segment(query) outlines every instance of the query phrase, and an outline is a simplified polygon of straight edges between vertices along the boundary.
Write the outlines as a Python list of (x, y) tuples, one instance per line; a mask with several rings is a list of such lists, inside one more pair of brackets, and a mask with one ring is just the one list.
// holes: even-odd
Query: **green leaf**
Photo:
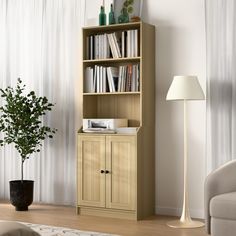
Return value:
[(0, 146), (13, 143), (15, 147), (22, 157), (22, 161), (24, 161), (30, 157), (32, 153), (36, 152), (40, 152), (39, 146), (42, 146), (42, 142), (46, 137), (52, 138), (54, 133), (58, 130), (47, 126), (43, 126), (43, 116), (46, 115), (46, 111), (50, 111), (54, 104), (49, 102), (45, 96), (43, 97), (37, 96), (35, 92), (31, 91), (29, 94), (25, 94), (25, 86), (20, 78), (18, 78), (16, 88), (8, 87), (4, 89), (0, 88), (0, 91), (3, 105), (0, 108), (0, 132), (4, 134), (3, 138), (0, 142)]

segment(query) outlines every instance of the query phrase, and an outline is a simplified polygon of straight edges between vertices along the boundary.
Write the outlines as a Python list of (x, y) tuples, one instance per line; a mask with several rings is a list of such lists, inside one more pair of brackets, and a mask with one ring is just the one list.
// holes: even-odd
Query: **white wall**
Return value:
[[(166, 93), (174, 75), (192, 74), (197, 75), (204, 90), (205, 90), (206, 76), (205, 37), (204, 0), (143, 0), (143, 20), (156, 26), (156, 212), (160, 214), (181, 215), (183, 192), (183, 106), (181, 102), (167, 102), (165, 99)], [(189, 197), (191, 213), (193, 217), (203, 217), (203, 189), (205, 173), (205, 101), (189, 102), (188, 108), (189, 112), (188, 125), (189, 131)]]
[[(205, 36), (204, 0), (144, 0), (143, 13), (143, 20), (156, 26), (156, 212), (160, 214), (180, 215), (182, 206), (183, 176), (183, 106), (182, 102), (173, 102), (165, 100), (166, 93), (174, 75), (181, 75), (192, 74), (197, 75), (204, 90), (205, 90), (206, 77)], [(188, 102), (188, 108), (189, 114), (188, 118), (189, 150), (189, 198), (191, 213), (193, 217), (203, 217), (203, 194), (205, 171), (205, 101)]]

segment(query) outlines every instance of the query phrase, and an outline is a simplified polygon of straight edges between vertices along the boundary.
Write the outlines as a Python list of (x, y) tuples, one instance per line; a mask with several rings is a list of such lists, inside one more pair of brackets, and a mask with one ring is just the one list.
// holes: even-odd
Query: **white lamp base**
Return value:
[(169, 227), (176, 228), (194, 228), (203, 227), (204, 225), (204, 223), (199, 221), (187, 220), (182, 221), (180, 220), (174, 220), (176, 221), (171, 221), (167, 222), (167, 224)]

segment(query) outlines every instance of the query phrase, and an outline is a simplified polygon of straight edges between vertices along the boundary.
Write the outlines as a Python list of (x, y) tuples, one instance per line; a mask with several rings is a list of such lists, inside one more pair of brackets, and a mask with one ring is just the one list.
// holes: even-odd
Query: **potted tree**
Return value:
[(33, 202), (33, 189), (34, 181), (24, 180), (24, 176), (23, 167), (26, 160), (29, 159), (31, 154), (36, 152), (40, 152), (40, 147), (43, 141), (46, 137), (53, 138), (53, 135), (57, 130), (43, 125), (42, 118), (46, 113), (46, 112), (51, 110), (54, 105), (48, 102), (47, 97), (38, 97), (33, 90), (27, 94), (25, 91), (25, 85), (23, 85), (21, 79), (18, 79), (16, 88), (8, 87), (5, 89), (0, 89), (0, 93), (3, 100), (2, 106), (0, 108), (0, 131), (3, 135), (3, 137), (0, 141), (0, 145), (3, 146), (6, 144), (14, 144), (21, 158), (21, 180), (16, 180), (10, 181), (10, 201), (17, 211), (23, 211), (28, 210), (28, 206)]

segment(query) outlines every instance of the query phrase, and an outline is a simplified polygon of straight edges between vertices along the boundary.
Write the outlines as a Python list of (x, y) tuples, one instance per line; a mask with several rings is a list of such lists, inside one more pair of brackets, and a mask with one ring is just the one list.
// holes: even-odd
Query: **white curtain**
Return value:
[(236, 158), (236, 0), (206, 0), (206, 26), (207, 48), (207, 83), (208, 87), (207, 110), (207, 171), (209, 172), (226, 162)]
[[(35, 181), (34, 201), (41, 202), (59, 204), (75, 204), (76, 192), (76, 132), (79, 126), (79, 109), (78, 94), (80, 90), (79, 82), (81, 49), (80, 47), (82, 18), (84, 20), (83, 11), (83, 0), (0, 0), (0, 87), (4, 88), (9, 85), (14, 87), (19, 76), (29, 90), (35, 90), (38, 95), (47, 97), (51, 103), (55, 103), (53, 111), (47, 114), (44, 120), (45, 125), (59, 129), (53, 139), (45, 140), (42, 148), (39, 154), (32, 155), (31, 159), (25, 162), (25, 179), (31, 179)], [(5, 199), (9, 198), (9, 180), (20, 178), (20, 158), (13, 146), (8, 146), (0, 149), (0, 198)]]

